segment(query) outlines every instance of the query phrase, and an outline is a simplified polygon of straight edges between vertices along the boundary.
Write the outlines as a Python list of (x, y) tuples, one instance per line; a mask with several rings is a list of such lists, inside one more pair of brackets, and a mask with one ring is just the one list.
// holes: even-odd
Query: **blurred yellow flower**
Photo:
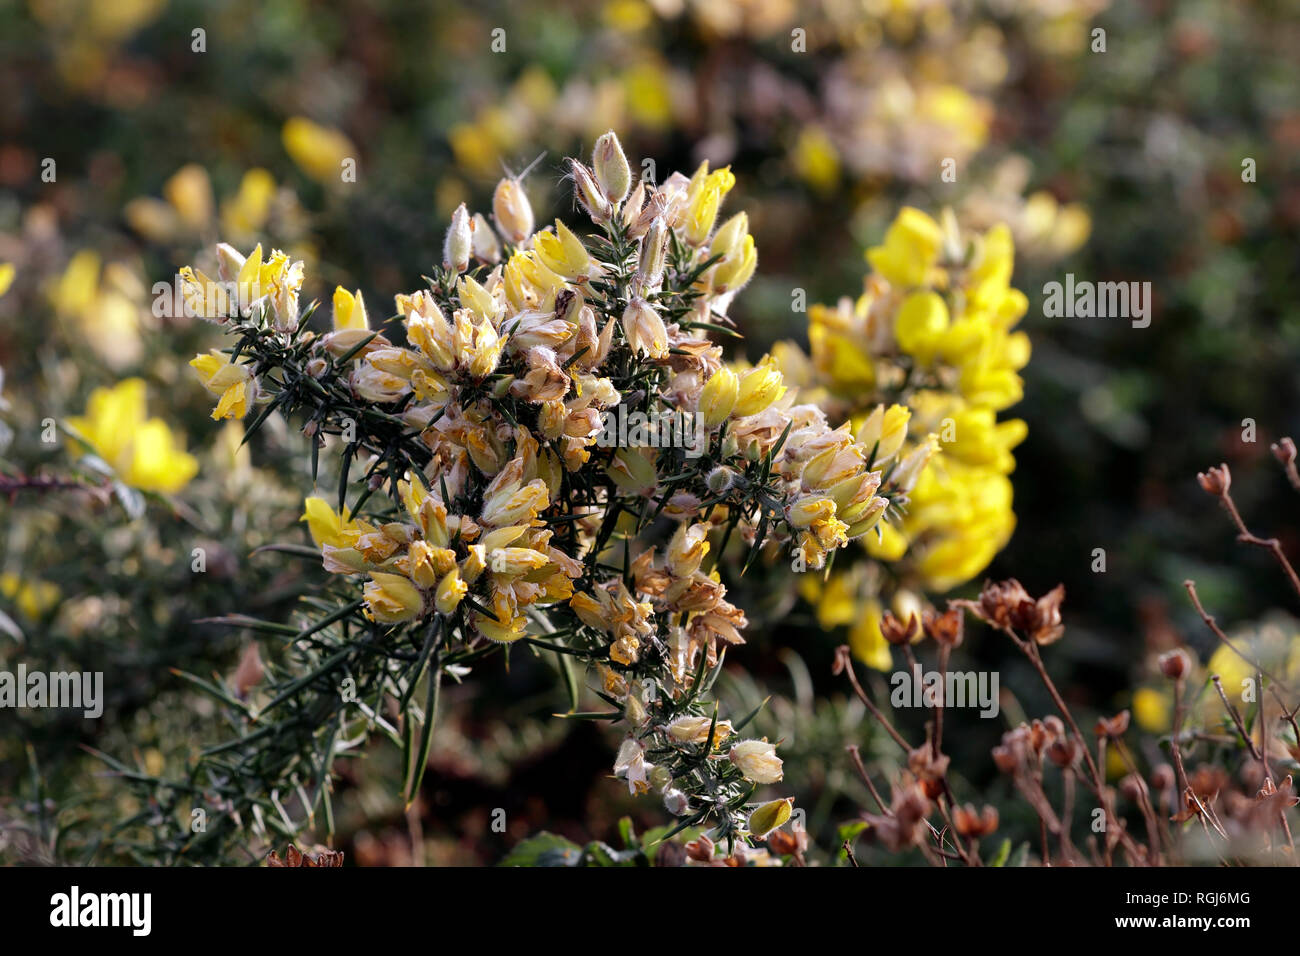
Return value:
[(163, 420), (147, 417), (145, 381), (131, 377), (110, 388), (98, 388), (91, 393), (85, 415), (70, 417), (67, 422), (90, 446), (94, 453), (110, 465), (125, 484), (142, 490), (174, 493), (184, 487), (198, 472), (198, 460), (185, 452), (172, 431)]
[(942, 240), (942, 232), (937, 222), (921, 210), (911, 207), (903, 207), (887, 231), (883, 244), (867, 250), (866, 257), (875, 271), (895, 285), (906, 288), (926, 285), (938, 256)]
[(38, 619), (59, 603), (61, 596), (60, 588), (53, 583), (36, 579), (26, 579), (10, 572), (0, 573), (0, 595), (13, 601), (23, 615), (31, 619)]
[(1170, 729), (1173, 701), (1170, 693), (1166, 690), (1144, 687), (1136, 690), (1133, 695), (1132, 710), (1134, 719), (1141, 728), (1153, 733), (1161, 733)]
[(236, 194), (222, 203), (221, 212), (223, 228), (227, 235), (238, 237), (249, 237), (261, 230), (266, 222), (276, 190), (275, 179), (266, 169), (254, 168), (247, 171), (242, 178)]
[(826, 193), (835, 187), (840, 177), (839, 155), (831, 139), (820, 126), (808, 126), (801, 130), (792, 152), (792, 163), (798, 175), (816, 191)]
[(324, 126), (301, 116), (287, 119), (282, 131), (282, 142), (291, 159), (311, 178), (324, 185), (337, 185), (342, 182), (343, 162), (348, 159), (356, 159), (357, 151), (351, 140), (338, 129)]
[(859, 616), (849, 631), (849, 646), (854, 657), (871, 668), (882, 671), (889, 671), (893, 665), (889, 644), (884, 639), (880, 626), (882, 611), (879, 601), (873, 598), (862, 602)]
[(9, 290), (14, 280), (16, 273), (16, 268), (12, 263), (4, 262), (0, 264), (0, 296), (5, 295)]

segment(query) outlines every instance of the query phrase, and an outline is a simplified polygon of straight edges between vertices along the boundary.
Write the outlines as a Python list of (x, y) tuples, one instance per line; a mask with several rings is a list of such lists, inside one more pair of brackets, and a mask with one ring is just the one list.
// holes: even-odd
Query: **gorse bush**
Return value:
[[(833, 555), (899, 514), (938, 446), (930, 435), (906, 451), (894, 413), (832, 427), (818, 405), (800, 402), (771, 355), (748, 367), (730, 367), (713, 335), (736, 336), (727, 310), (755, 271), (757, 256), (743, 211), (718, 223), (734, 178), (725, 167), (638, 185), (613, 133), (597, 140), (591, 165), (569, 162), (575, 194), (593, 229), (581, 237), (560, 221), (539, 232), (520, 180), (506, 177), (493, 195), (492, 221), (458, 208), (447, 232), (441, 264), (418, 291), (397, 296), (392, 323), (374, 321), (361, 291), (334, 293), (332, 332), (315, 334), (297, 300), (304, 270), (284, 253), (217, 247), (215, 273), (181, 270), (188, 308), (224, 326), (234, 345), (194, 357), (191, 365), (217, 401), (212, 418), (245, 418), (250, 435), (275, 411), (302, 424), (317, 476), (324, 457), (337, 456), (337, 496), (307, 498), (304, 516), (332, 582), (301, 628), (235, 616), (229, 622), (287, 636), (296, 659), (254, 707), (243, 688), (208, 684), (239, 736), (203, 752), (170, 809), (199, 793), (222, 811), (201, 834), (181, 824), (160, 842), (181, 860), (270, 832), (294, 833), (329, 800), (331, 762), (369, 730), (381, 728), (405, 748), (407, 799), (420, 787), (443, 679), (463, 680), (491, 654), (555, 654), (571, 687), (572, 718), (623, 722), (628, 732), (612, 767), (634, 793), (658, 790), (679, 828), (709, 826), (709, 839), (728, 848), (781, 825), (792, 813), (789, 798), (755, 805), (759, 788), (783, 779), (776, 743), (744, 736), (749, 715), (722, 714), (708, 696), (729, 647), (745, 643), (746, 615), (729, 600), (724, 576), (740, 572), (764, 552), (785, 553), (798, 568), (824, 569)], [(586, 669), (606, 710), (581, 714), (575, 664)]]

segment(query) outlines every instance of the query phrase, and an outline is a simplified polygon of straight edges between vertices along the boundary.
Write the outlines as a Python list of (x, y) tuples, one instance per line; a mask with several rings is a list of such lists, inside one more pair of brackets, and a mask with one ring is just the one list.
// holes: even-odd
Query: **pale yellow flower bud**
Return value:
[(639, 183), (631, 193), (622, 212), (622, 223), (629, 228), (636, 220), (645, 204), (646, 190), (644, 183)]
[(666, 560), (669, 571), (675, 577), (688, 578), (698, 570), (703, 559), (709, 551), (707, 536), (710, 526), (701, 523), (689, 525), (682, 523), (671, 539), (666, 552)]
[(850, 540), (857, 538), (873, 529), (878, 523), (888, 506), (888, 499), (878, 496), (871, 499), (864, 510), (847, 528), (846, 535)]
[(608, 631), (612, 619), (608, 616), (609, 609), (599, 601), (589, 595), (582, 592), (577, 592), (569, 599), (569, 605), (582, 622), (589, 626), (602, 631)]
[(413, 619), (423, 611), (423, 597), (411, 581), (400, 575), (375, 571), (365, 585), (363, 594), (370, 616), (381, 623), (399, 623)]
[(616, 205), (626, 198), (631, 187), (631, 171), (625, 154), (616, 134), (611, 130), (597, 139), (593, 150), (592, 165), (597, 180), (606, 198), (612, 203)]
[(783, 382), (783, 377), (772, 357), (768, 355), (755, 367), (744, 372), (739, 381), (738, 396), (733, 412), (736, 417), (748, 417), (762, 412), (783, 396), (787, 390)]
[(886, 462), (895, 456), (905, 440), (911, 413), (909, 409), (901, 405), (892, 405), (887, 410), (883, 404), (877, 406), (868, 416), (859, 429), (855, 437), (857, 442), (865, 447), (869, 456), (875, 447), (874, 464)]
[(736, 405), (739, 395), (739, 377), (730, 368), (723, 366), (711, 376), (701, 391), (698, 409), (707, 427), (711, 429), (716, 427), (726, 420)]
[(435, 595), (435, 606), (438, 612), (447, 615), (453, 613), (468, 592), (468, 586), (461, 578), (458, 569), (454, 568), (439, 581)]
[(912, 491), (922, 471), (939, 447), (937, 435), (932, 433), (915, 449), (902, 460), (890, 478), (890, 483), (903, 493)]
[(363, 361), (357, 365), (349, 378), (349, 383), (356, 394), (367, 401), (380, 404), (386, 404), (396, 401), (410, 391), (411, 386), (407, 379), (378, 368), (367, 361)]
[(226, 243), (219, 243), (216, 248), (219, 274), (224, 281), (234, 281), (239, 275), (247, 258), (241, 254), (232, 246)]
[(693, 246), (701, 246), (708, 238), (716, 220), (721, 200), (721, 193), (718, 188), (706, 186), (689, 206), (686, 213), (685, 234), (688, 243)]
[(669, 231), (666, 221), (661, 216), (655, 218), (646, 234), (642, 240), (638, 258), (637, 275), (640, 290), (644, 295), (657, 291), (661, 286), (665, 266)]
[[(665, 726), (665, 731), (674, 742), (702, 745), (707, 741), (713, 718), (707, 716), (683, 715)], [(719, 720), (714, 728), (713, 745), (716, 748), (720, 742), (734, 733), (731, 721)]]
[(752, 236), (747, 235), (742, 238), (739, 249), (715, 266), (710, 279), (711, 286), (714, 292), (719, 294), (740, 289), (750, 280), (756, 271), (757, 261), (756, 247)]
[(754, 783), (769, 784), (778, 782), (783, 778), (782, 761), (775, 753), (776, 746), (764, 740), (747, 740), (733, 746), (729, 753), (729, 758), (734, 765), (738, 767), (744, 777)]
[(748, 820), (748, 829), (753, 837), (762, 837), (784, 825), (792, 816), (793, 798), (784, 798), (767, 803), (755, 809)]
[(333, 296), (333, 326), (336, 331), (347, 330), (368, 330), (368, 321), (362, 294), (359, 289), (355, 295), (342, 287), (337, 286)]
[(654, 308), (643, 299), (637, 298), (631, 301), (625, 310), (622, 319), (623, 331), (629, 345), (637, 354), (644, 352), (652, 358), (661, 358), (668, 355), (668, 338), (667, 331), (662, 319)]
[(712, 240), (709, 251), (711, 256), (721, 256), (724, 260), (740, 252), (742, 247), (744, 238), (749, 235), (747, 213), (739, 212), (727, 220), (717, 231)]
[(493, 321), (498, 311), (498, 306), (491, 293), (473, 278), (467, 275), (459, 278), (457, 285), (458, 297), (462, 306), (472, 312), (480, 319), (487, 321)]
[(490, 265), (499, 262), (501, 258), (501, 246), (495, 232), (481, 213), (474, 213), (472, 235), (473, 239), (472, 246), (473, 255), (482, 262)]
[(546, 566), (549, 562), (546, 555), (530, 548), (514, 547), (504, 547), (488, 552), (489, 567), (493, 573), (509, 575), (522, 575)]
[(468, 267), (473, 248), (473, 226), (465, 204), (461, 203), (454, 212), (444, 242), (443, 265), (457, 273), (464, 272)]
[(515, 246), (521, 245), (534, 231), (534, 217), (532, 208), (521, 182), (512, 178), (504, 178), (498, 184), (494, 192), (492, 204), (493, 214), (498, 227), (505, 238)]
[(649, 494), (659, 482), (653, 460), (641, 449), (620, 448), (615, 452), (614, 459), (606, 472), (625, 493), (636, 495)]

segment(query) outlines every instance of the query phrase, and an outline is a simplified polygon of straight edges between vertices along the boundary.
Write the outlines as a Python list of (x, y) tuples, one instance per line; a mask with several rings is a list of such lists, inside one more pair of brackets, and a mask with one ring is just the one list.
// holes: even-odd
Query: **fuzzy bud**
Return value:
[(502, 234), (513, 245), (521, 245), (534, 231), (534, 217), (531, 205), (520, 181), (512, 178), (504, 178), (498, 184), (494, 192), (492, 204), (493, 215)]
[(454, 212), (444, 242), (443, 265), (458, 274), (465, 271), (468, 267), (473, 248), (473, 226), (465, 204), (461, 203)]
[(724, 495), (735, 483), (736, 473), (725, 466), (720, 465), (711, 470), (706, 477), (706, 485), (711, 493), (716, 496)]
[(570, 160), (570, 173), (574, 182), (575, 194), (581, 206), (591, 219), (596, 222), (605, 222), (612, 216), (613, 208), (588, 168), (577, 160)]
[(623, 201), (627, 196), (631, 186), (631, 171), (625, 154), (617, 136), (612, 130), (598, 138), (593, 149), (592, 164), (596, 178), (606, 198), (615, 205)]

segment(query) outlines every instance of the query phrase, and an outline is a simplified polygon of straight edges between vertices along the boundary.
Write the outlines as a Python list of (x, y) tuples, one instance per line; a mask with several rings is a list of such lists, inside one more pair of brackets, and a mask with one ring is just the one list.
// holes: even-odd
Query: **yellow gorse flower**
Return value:
[(299, 520), (307, 522), (310, 535), (317, 546), (329, 545), (342, 548), (353, 546), (361, 532), (361, 526), (355, 521), (351, 520), (350, 512), (345, 508), (341, 514), (322, 498), (313, 496), (304, 500), (304, 513)]
[(534, 248), (543, 265), (552, 272), (567, 279), (576, 280), (588, 277), (593, 269), (593, 261), (580, 239), (560, 221), (556, 219), (554, 232), (540, 232), (534, 236)]
[(146, 383), (140, 378), (130, 378), (111, 388), (99, 388), (91, 392), (85, 415), (69, 417), (68, 423), (89, 445), (92, 451), (111, 466), (125, 484), (142, 490), (174, 493), (184, 487), (198, 472), (198, 460), (185, 452), (176, 435), (162, 419), (147, 417)]
[(367, 330), (369, 326), (363, 298), (359, 289), (355, 294), (338, 285), (333, 296), (333, 327), (335, 331), (358, 330)]
[(188, 362), (196, 371), (204, 387), (220, 398), (212, 414), (214, 421), (229, 418), (243, 419), (258, 395), (258, 386), (249, 364), (231, 362), (230, 357), (215, 349), (204, 355), (198, 355)]

